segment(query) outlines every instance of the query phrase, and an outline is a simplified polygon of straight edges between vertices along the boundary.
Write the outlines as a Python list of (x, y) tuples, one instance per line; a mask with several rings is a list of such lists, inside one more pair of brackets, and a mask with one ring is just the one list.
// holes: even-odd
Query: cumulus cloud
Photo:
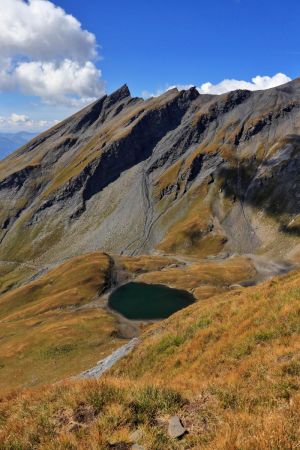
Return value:
[(9, 117), (0, 116), (0, 128), (6, 131), (26, 131), (24, 130), (31, 131), (41, 131), (49, 128), (59, 122), (56, 120), (36, 120), (32, 119), (28, 116), (23, 114), (12, 113)]
[[(258, 90), (262, 90), (272, 88), (284, 84), (292, 80), (286, 75), (282, 73), (278, 73), (273, 76), (257, 76), (252, 78), (251, 81), (238, 80), (234, 79), (226, 79), (217, 84), (213, 84), (209, 82), (204, 83), (196, 88), (200, 94), (212, 94), (219, 95), (228, 92), (240, 89), (254, 91)], [(160, 90), (153, 94), (147, 91), (143, 91), (142, 94), (143, 98), (155, 97), (160, 95), (167, 90), (175, 88), (179, 90), (185, 90), (189, 89), (194, 86), (191, 84), (187, 85), (175, 85), (167, 87), (164, 91)]]
[[(95, 98), (103, 95), (103, 85), (99, 81), (101, 73), (92, 62), (88, 61), (83, 64), (67, 59), (59, 63), (34, 61), (32, 62), (22, 63), (17, 66), (11, 79), (12, 86), (16, 87), (25, 94), (38, 96), (51, 103), (62, 103), (69, 104), (76, 106), (91, 101)], [(1, 86), (1, 77), (0, 79), (0, 88)]]
[(282, 73), (278, 73), (273, 76), (259, 76), (253, 77), (251, 81), (247, 81), (231, 79), (226, 79), (219, 83), (215, 85), (209, 82), (203, 84), (196, 89), (202, 94), (222, 94), (231, 91), (239, 89), (243, 89), (253, 91), (267, 89), (275, 87), (291, 81), (291, 79), (286, 75)]
[(9, 120), (13, 123), (24, 123), (28, 122), (29, 119), (28, 116), (24, 115), (21, 115), (14, 113), (10, 116), (10, 118)]
[(97, 54), (96, 49), (96, 40), (94, 35), (85, 30), (83, 30), (79, 21), (71, 15), (66, 13), (62, 8), (56, 6), (51, 2), (47, 0), (29, 0), (29, 2), (22, 0), (1, 0), (0, 38), (1, 46), (1, 54), (9, 57), (13, 54), (30, 56), (35, 59), (51, 59), (60, 56), (63, 58), (75, 58), (83, 61), (94, 58)]
[(0, 31), (0, 91), (20, 91), (26, 94), (39, 96), (47, 102), (69, 104), (73, 106), (79, 106), (95, 99), (104, 93), (104, 86), (101, 80), (101, 71), (97, 69), (94, 61), (98, 56), (96, 39), (93, 34), (83, 29), (78, 20), (48, 0), (1, 0)]

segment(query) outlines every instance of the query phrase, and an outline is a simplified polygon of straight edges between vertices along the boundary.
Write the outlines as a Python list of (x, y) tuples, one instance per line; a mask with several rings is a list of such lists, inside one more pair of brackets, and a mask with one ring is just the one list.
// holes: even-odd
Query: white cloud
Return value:
[(29, 121), (29, 117), (25, 115), (21, 115), (14, 113), (10, 116), (10, 119), (9, 119), (11, 122), (16, 124), (21, 123), (25, 123)]
[(51, 2), (47, 0), (29, 0), (28, 2), (23, 0), (1, 0), (0, 33), (0, 37), (1, 47), (0, 51), (2, 56), (11, 57), (12, 55), (29, 57), (39, 60), (50, 60), (60, 57), (63, 59), (68, 58), (84, 61), (92, 59), (97, 56), (96, 43), (95, 36), (87, 31), (82, 29), (80, 22), (71, 15), (66, 13), (63, 9), (56, 6)]
[(39, 96), (52, 103), (64, 103), (73, 105), (82, 102), (93, 101), (94, 97), (99, 97), (104, 94), (103, 85), (99, 80), (101, 76), (101, 71), (97, 69), (93, 63), (88, 61), (83, 64), (76, 61), (66, 59), (60, 63), (46, 62), (35, 62), (22, 63), (18, 65), (14, 73), (13, 82), (22, 92), (26, 94)]
[(29, 116), (21, 114), (12, 113), (9, 117), (0, 116), (0, 130), (11, 131), (15, 132), (18, 131), (42, 131), (54, 125), (59, 122), (56, 120), (32, 120)]
[(252, 91), (267, 89), (275, 87), (291, 81), (291, 79), (286, 75), (282, 73), (278, 73), (273, 76), (257, 76), (252, 78), (251, 82), (240, 80), (230, 79), (226, 79), (219, 83), (215, 85), (209, 82), (203, 84), (199, 87), (197, 87), (198, 91), (202, 94), (222, 94), (231, 91), (239, 89), (246, 89)]
[[(226, 79), (217, 84), (213, 84), (210, 82), (203, 83), (201, 86), (196, 87), (200, 94), (214, 94), (219, 95), (227, 92), (236, 90), (241, 89), (253, 91), (267, 89), (275, 87), (286, 83), (292, 80), (286, 75), (282, 73), (278, 73), (273, 76), (259, 76), (254, 77), (249, 81), (230, 79)], [(160, 90), (153, 94), (147, 91), (142, 91), (142, 97), (144, 98), (155, 97), (160, 95), (167, 90), (175, 88), (179, 90), (185, 90), (189, 89), (194, 86), (190, 84), (188, 85), (175, 85), (167, 87), (164, 91)]]
[[(156, 93), (151, 93), (151, 92), (147, 90), (143, 90), (141, 94), (141, 97), (145, 99), (147, 99), (153, 97), (157, 97), (161, 95), (168, 90), (172, 88), (169, 87), (166, 87), (164, 90), (160, 89), (155, 92)], [(179, 87), (178, 88), (179, 90)]]
[(95, 36), (82, 28), (78, 20), (47, 0), (1, 0), (0, 31), (0, 92), (18, 91), (28, 95), (38, 96), (47, 102), (69, 105), (79, 107), (104, 94), (104, 85), (101, 79), (101, 71), (94, 65), (94, 59), (98, 56)]

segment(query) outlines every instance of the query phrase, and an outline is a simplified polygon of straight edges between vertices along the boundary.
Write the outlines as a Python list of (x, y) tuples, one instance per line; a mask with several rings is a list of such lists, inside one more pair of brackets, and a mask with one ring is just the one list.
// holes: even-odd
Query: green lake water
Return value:
[(179, 310), (193, 303), (195, 299), (189, 292), (170, 288), (162, 285), (153, 285), (142, 283), (138, 283), (130, 282), (116, 289), (110, 296), (108, 302), (109, 307), (129, 319), (138, 320), (164, 319)]

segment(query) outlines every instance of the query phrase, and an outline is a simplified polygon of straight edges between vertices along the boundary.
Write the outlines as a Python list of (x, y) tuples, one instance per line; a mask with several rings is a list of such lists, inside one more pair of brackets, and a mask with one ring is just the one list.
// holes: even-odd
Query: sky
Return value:
[(0, 131), (34, 130), (42, 131), (105, 94), (111, 92), (127, 82), (132, 95), (147, 97), (160, 94), (172, 86), (183, 88), (195, 85), (201, 93), (219, 94), (234, 89), (264, 89), (282, 84), (300, 75), (300, 34), (297, 29), (300, 13), (300, 0), (172, 0), (153, 0), (149, 1), (133, 0), (1, 0), (0, 29)]

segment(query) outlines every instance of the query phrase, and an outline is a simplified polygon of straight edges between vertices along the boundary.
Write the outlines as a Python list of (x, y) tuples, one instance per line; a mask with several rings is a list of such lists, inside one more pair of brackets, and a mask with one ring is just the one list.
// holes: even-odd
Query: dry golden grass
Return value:
[(1, 344), (0, 353), (0, 388), (2, 392), (16, 387), (33, 385), (58, 380), (62, 378), (79, 372), (93, 365), (100, 359), (112, 351), (116, 346), (121, 345), (121, 340), (117, 338), (118, 326), (117, 321), (103, 309), (84, 307), (99, 296), (108, 285), (110, 274), (110, 259), (106, 254), (94, 253), (72, 259), (49, 272), (37, 280), (21, 287), (10, 291), (0, 297), (0, 318), (1, 322), (0, 337)]
[[(57, 267), (35, 281), (12, 290), (0, 296), (1, 343), (0, 354), (0, 388), (3, 392), (15, 388), (59, 380), (92, 366), (123, 341), (117, 338), (119, 327), (116, 319), (105, 310), (96, 306), (85, 307), (102, 293), (109, 285), (112, 266), (112, 258), (99, 252), (74, 258)], [(192, 291), (196, 299), (203, 299), (225, 290), (231, 284), (250, 278), (253, 274), (253, 267), (246, 258), (238, 258), (222, 262), (210, 262), (194, 263), (180, 267), (178, 261), (172, 257), (143, 255), (138, 257), (114, 256), (114, 271), (117, 271), (119, 280), (134, 279), (151, 283), (160, 283)], [(1, 278), (2, 289), (8, 289), (16, 282), (20, 282), (30, 275), (32, 268), (15, 264), (8, 264)]]
[(117, 270), (123, 270), (127, 272), (132, 275), (138, 275), (142, 273), (146, 273), (160, 270), (173, 264), (177, 262), (175, 259), (170, 257), (162, 256), (144, 255), (132, 257), (128, 256), (114, 256), (114, 260), (116, 265)]
[(192, 188), (181, 201), (177, 204), (177, 208), (182, 208), (182, 211), (177, 221), (168, 231), (163, 240), (159, 243), (158, 248), (161, 251), (168, 254), (176, 254), (196, 256), (200, 258), (204, 258), (210, 255), (215, 255), (221, 252), (227, 240), (222, 233), (221, 229), (214, 224), (212, 209), (212, 199), (213, 195), (209, 194), (209, 185), (203, 185), (200, 187)]
[[(0, 446), (4, 449), (130, 449), (130, 432), (139, 428), (143, 433), (140, 444), (146, 449), (165, 450), (193, 449), (222, 450), (297, 450), (300, 439), (300, 338), (300, 270), (267, 282), (259, 286), (236, 291), (195, 304), (147, 330), (139, 346), (100, 381), (71, 382), (10, 395), (2, 398), (0, 404)], [(189, 432), (181, 441), (170, 440), (166, 434), (168, 416), (178, 413)]]
[[(165, 322), (162, 330), (157, 333), (151, 329), (143, 344), (114, 372), (119, 376), (146, 383), (151, 379), (151, 383), (163, 387), (172, 388), (199, 403), (195, 408), (206, 408), (208, 416), (219, 423), (218, 430), (213, 436), (199, 436), (196, 448), (237, 449), (296, 449), (299, 442), (300, 404), (299, 382), (300, 370), (300, 270), (286, 276), (269, 281), (260, 286), (233, 292), (198, 303), (174, 315)], [(212, 440), (208, 446), (205, 439)]]
[(14, 262), (8, 263), (0, 262), (0, 274), (1, 272), (0, 281), (0, 295), (6, 292), (20, 284), (26, 281), (31, 276), (36, 272), (36, 268), (30, 265), (22, 265), (18, 263)]
[(166, 268), (163, 270), (155, 271), (139, 275), (135, 280), (153, 284), (157, 283), (180, 289), (184, 289), (192, 292), (197, 299), (202, 299), (207, 298), (219, 292), (222, 292), (227, 289), (233, 284), (237, 284), (252, 278), (257, 274), (250, 260), (243, 257), (235, 257), (222, 261), (206, 261), (194, 262), (184, 267), (172, 268)]

